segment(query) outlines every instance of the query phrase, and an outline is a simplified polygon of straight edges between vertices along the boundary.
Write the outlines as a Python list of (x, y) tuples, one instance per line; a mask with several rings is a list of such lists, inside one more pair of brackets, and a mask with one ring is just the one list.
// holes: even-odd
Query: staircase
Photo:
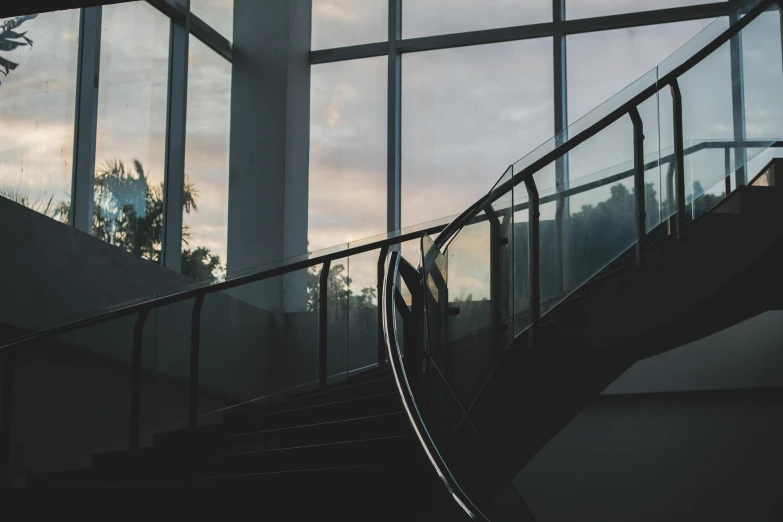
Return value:
[[(780, 263), (783, 259), (783, 189), (776, 181), (775, 160), (746, 185), (743, 180), (753, 155), (780, 145), (783, 129), (761, 118), (747, 128), (771, 128), (765, 139), (701, 140), (685, 148), (682, 100), (698, 105), (699, 100), (681, 94), (679, 81), (699, 72), (697, 65), (741, 33), (763, 40), (770, 37), (778, 51), (781, 33), (755, 21), (777, 5), (773, 0), (753, 1), (729, 27), (699, 40), (600, 108), (564, 135), (511, 166), (490, 192), (448, 225), (417, 229), (261, 271), (111, 311), (7, 344), (0, 352), (3, 373), (0, 472), (28, 487), (0, 493), (35, 503), (56, 491), (100, 515), (95, 498), (115, 500), (126, 510), (149, 513), (161, 502), (189, 517), (217, 507), (235, 517), (253, 510), (276, 521), (334, 517), (344, 520), (439, 520), (534, 521), (514, 479), (539, 451), (634, 363), (677, 348), (772, 308), (783, 308)], [(44, 458), (11, 459), (11, 450), (40, 435), (29, 420), (39, 409), (14, 414), (18, 356), (36, 352), (43, 361), (63, 354), (53, 343), (66, 333), (92, 350), (95, 338), (107, 345), (112, 321), (119, 319), (133, 326), (117, 336), (132, 349), (114, 353), (112, 363), (94, 363), (111, 385), (127, 376), (131, 388), (128, 429), (124, 432), (121, 391), (87, 411), (90, 420), (107, 416), (105, 433), (81, 445), (84, 426), (57, 426), (70, 439)], [(305, 312), (265, 311), (263, 317), (234, 318), (237, 324), (209, 323), (214, 339), (242, 339), (239, 363), (265, 361), (243, 374), (245, 387), (233, 386), (236, 365), (211, 382), (221, 389), (214, 400), (228, 400), (216, 424), (197, 425), (201, 370), (202, 306), (208, 296), (244, 287), (247, 304), (255, 301), (264, 280), (292, 276), (307, 279), (320, 264), (321, 275)], [(388, 362), (329, 386), (329, 330), (341, 313), (329, 313), (328, 276), (331, 262), (373, 251), (378, 253), (378, 346), (368, 346), (369, 354), (384, 346)], [(174, 305), (191, 305), (189, 312), (162, 326), (169, 339), (189, 339), (189, 372), (170, 368), (179, 408), (187, 388), (190, 428), (158, 433), (150, 446), (138, 448), (145, 323), (150, 312)], [(614, 161), (628, 152), (612, 135), (626, 123), (625, 146), (633, 140), (632, 169), (622, 162), (569, 183), (547, 186), (574, 150), (605, 131), (598, 144), (618, 143), (606, 156)], [(561, 232), (577, 205), (601, 209), (600, 230), (581, 231), (593, 242), (571, 243)], [(672, 122), (658, 115), (644, 123), (640, 108), (666, 91), (672, 93)], [(294, 369), (307, 376), (293, 384), (312, 387), (275, 403), (258, 404), (261, 388), (276, 397), (293, 393), (286, 378)], [(667, 171), (666, 206), (660, 181), (657, 208), (646, 208), (649, 169), (662, 180)], [(407, 241), (420, 241), (421, 259), (407, 261), (396, 251)], [(565, 282), (565, 248), (578, 244), (598, 256), (572, 251), (569, 268), (579, 275)], [(670, 154), (653, 139), (644, 144), (645, 134), (675, 136)], [(713, 198), (717, 188), (726, 187), (720, 204), (695, 193), (702, 180)], [(91, 466), (72, 470), (62, 463), (89, 453)], [(725, 155), (724, 170), (698, 155), (717, 151)], [(770, 74), (755, 79), (780, 92), (783, 79)], [(317, 356), (295, 343), (300, 336), (311, 344), (317, 333)], [(48, 407), (27, 385), (27, 404)], [(20, 378), (38, 379), (34, 360)], [(128, 450), (106, 452), (108, 441)], [(646, 211), (660, 214), (648, 228)], [(317, 358), (318, 381), (308, 380)], [(686, 197), (686, 174), (694, 189)], [(43, 395), (60, 391), (39, 386)], [(119, 430), (129, 435), (117, 444)], [(317, 325), (316, 332), (296, 330)], [(232, 317), (231, 303), (222, 317)]]
[[(279, 404), (255, 409), (249, 413), (227, 415), (223, 422), (191, 430), (167, 432), (156, 435), (152, 446), (134, 451), (124, 451), (94, 455), (92, 468), (32, 475), (28, 479), (28, 496), (35, 497), (35, 491), (44, 488), (66, 488), (78, 498), (87, 487), (94, 496), (105, 490), (128, 492), (122, 498), (147, 505), (147, 501), (159, 502), (158, 493), (163, 490), (173, 492), (173, 499), (188, 499), (187, 510), (212, 505), (218, 499), (231, 503), (233, 509), (258, 504), (261, 491), (265, 511), (293, 520), (300, 516), (321, 516), (325, 513), (340, 513), (344, 520), (365, 520), (368, 512), (380, 511), (371, 518), (386, 520), (459, 520), (461, 515), (448, 500), (437, 494), (441, 489), (410, 427), (388, 368), (384, 366), (352, 377), (345, 382), (324, 390), (301, 394)], [(388, 494), (405, 502), (388, 503)]]
[[(702, 313), (735, 279), (749, 276), (748, 271), (769, 251), (779, 248), (783, 239), (783, 198), (779, 187), (749, 185), (735, 192), (716, 208), (687, 225), (683, 238), (669, 237), (647, 248), (644, 267), (635, 267), (632, 263), (583, 287), (578, 294), (562, 303), (549, 313), (534, 347), (529, 347), (527, 334), (519, 336), (511, 349), (506, 352), (470, 409), (470, 415), (490, 444), (502, 448), (505, 465), (511, 470), (521, 470), (536, 452), (591, 401), (637, 361), (667, 351), (751, 317), (756, 310), (726, 303), (722, 313), (711, 316)], [(519, 414), (511, 418), (501, 413), (513, 407)]]

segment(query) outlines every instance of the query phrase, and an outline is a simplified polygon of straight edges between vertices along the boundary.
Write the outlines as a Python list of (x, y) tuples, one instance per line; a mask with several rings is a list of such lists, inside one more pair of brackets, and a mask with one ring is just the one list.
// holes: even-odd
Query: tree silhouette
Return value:
[[(340, 314), (349, 308), (353, 310), (375, 306), (376, 302), (377, 291), (376, 287), (363, 287), (358, 294), (353, 294), (350, 288), (353, 280), (347, 275), (345, 266), (340, 263), (331, 267), (327, 279), (327, 301), (328, 309)], [(321, 266), (317, 265), (309, 268), (307, 272), (307, 310), (313, 312), (318, 310)]]
[[(33, 41), (26, 36), (27, 32), (17, 32), (16, 29), (27, 21), (36, 18), (37, 14), (14, 17), (5, 21), (0, 26), (0, 51), (10, 52), (20, 47), (28, 46), (33, 47)], [(0, 55), (0, 74), (7, 77), (9, 73), (17, 68), (19, 64), (11, 61)]]
[[(132, 159), (132, 169), (127, 169), (121, 160), (109, 160), (96, 172), (93, 220), (93, 234), (108, 243), (122, 248), (136, 255), (159, 263), (161, 259), (163, 232), (163, 183), (151, 186), (143, 165), (138, 159)], [(205, 247), (183, 248), (181, 269), (183, 274), (198, 280), (217, 279), (225, 270), (219, 257)], [(182, 211), (189, 213), (197, 211), (198, 190), (190, 180), (186, 179), (183, 194)], [(182, 233), (183, 243), (189, 246), (191, 237), (190, 228), (185, 226)]]

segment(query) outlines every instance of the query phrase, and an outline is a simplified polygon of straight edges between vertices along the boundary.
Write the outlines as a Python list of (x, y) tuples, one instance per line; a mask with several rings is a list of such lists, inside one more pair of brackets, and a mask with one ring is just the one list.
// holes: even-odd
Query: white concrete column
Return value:
[[(277, 0), (235, 0), (235, 8), (231, 124), (228, 241), (228, 273), (303, 254), (307, 252), (307, 232), (310, 100), (310, 70), (309, 59), (311, 24), (311, 0), (284, 2)], [(285, 305), (286, 311), (297, 311), (304, 306), (306, 278), (287, 278)], [(268, 297), (263, 299), (264, 306), (271, 306), (274, 300), (281, 304), (280, 295), (270, 288)]]

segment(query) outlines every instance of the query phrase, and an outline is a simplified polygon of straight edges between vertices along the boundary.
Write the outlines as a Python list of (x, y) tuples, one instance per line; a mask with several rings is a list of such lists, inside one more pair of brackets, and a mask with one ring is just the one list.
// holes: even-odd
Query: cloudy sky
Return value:
[[(553, 136), (552, 39), (544, 38), (403, 55), (402, 69), (402, 221), (404, 227), (456, 214), (487, 191), (507, 167)], [(386, 58), (374, 58), (313, 66), (311, 90), (311, 126), (309, 240), (313, 250), (382, 233), (386, 224)], [(48, 13), (23, 25), (35, 44), (2, 55), (20, 64), (0, 85), (0, 186), (18, 189), (39, 200), (67, 200), (70, 189), (78, 29), (77, 11)], [(163, 175), (169, 23), (163, 16), (144, 2), (105, 7), (96, 165), (111, 159), (141, 159), (151, 179), (160, 183)], [(225, 258), (230, 86), (230, 65), (193, 38), (191, 42), (186, 172), (200, 191), (199, 211), (185, 217), (193, 235), (192, 245), (205, 245)], [(568, 36), (568, 122), (573, 122), (650, 70), (712, 21), (706, 20)], [(549, 21), (551, 0), (405, 0), (402, 31), (405, 38)], [(681, 84), (686, 102), (686, 140), (732, 136), (727, 52), (723, 49)], [(313, 0), (313, 49), (319, 49), (385, 40), (387, 30), (387, 0)], [(749, 134), (774, 135), (763, 93), (779, 46), (772, 49), (762, 30), (746, 38), (746, 80)], [(630, 159), (630, 123), (624, 121), (572, 153), (572, 177), (577, 178)], [(566, 9), (569, 19), (699, 3), (703, 0), (570, 0)], [(665, 92), (642, 110), (647, 128), (646, 153), (658, 152), (658, 116), (664, 128), (670, 127), (670, 98)], [(192, 0), (194, 12), (230, 38), (232, 0)], [(661, 148), (671, 144), (669, 131), (660, 136)], [(771, 15), (765, 31), (770, 35), (777, 30)], [(372, 278), (372, 260), (367, 259), (367, 273)]]

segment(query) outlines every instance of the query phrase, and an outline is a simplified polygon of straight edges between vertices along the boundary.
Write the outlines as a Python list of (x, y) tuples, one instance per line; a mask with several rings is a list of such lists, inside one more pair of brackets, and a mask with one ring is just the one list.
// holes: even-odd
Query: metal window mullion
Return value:
[(185, 174), (185, 161), (188, 73), (189, 35), (189, 17), (186, 17), (184, 24), (172, 19), (170, 41), (169, 64), (169, 79), (167, 123), (167, 133), (164, 193), (164, 220), (162, 254), (162, 265), (176, 272), (181, 272), (182, 255), (183, 209)]
[(401, 229), (401, 171), (400, 167), (401, 157), (400, 141), (401, 137), (401, 57), (397, 47), (402, 35), (401, 31), (402, 15), (401, 9), (402, 0), (389, 0), (388, 83), (387, 148), (387, 232)]
[[(553, 58), (554, 130), (556, 145), (560, 145), (566, 137), (564, 133), (568, 127), (567, 108), (567, 59), (566, 36), (564, 32), (565, 11), (566, 9), (565, 0), (553, 0), (553, 19), (554, 23), (553, 46)], [(568, 255), (568, 226), (570, 211), (569, 200), (565, 198), (558, 198), (556, 204), (555, 224), (556, 232), (556, 290), (559, 296), (564, 292), (566, 278), (566, 259)], [(562, 192), (569, 189), (568, 155), (556, 159), (556, 192)]]
[[(504, 42), (555, 36), (556, 32), (563, 35), (577, 34), (712, 18), (729, 15), (731, 5), (727, 2), (714, 2), (714, 3), (618, 14), (592, 18), (566, 20), (564, 6), (561, 10), (562, 16), (559, 29), (556, 16), (553, 21), (516, 26), (403, 39), (390, 37), (389, 41), (395, 45), (398, 54)], [(326, 63), (381, 56), (387, 53), (386, 42), (374, 42), (336, 48), (313, 50), (309, 54), (311, 64)], [(390, 0), (390, 11), (389, 24), (392, 32), (392, 24), (400, 18), (393, 15), (402, 0)], [(146, 0), (152, 2), (163, 2), (166, 0)]]
[(75, 109), (73, 167), (72, 179), (70, 224), (83, 232), (92, 233), (92, 220), (94, 200), (93, 195), (97, 125), (100, 61), (102, 6), (82, 8), (80, 18), (80, 26)]
[(189, 24), (189, 32), (196, 38), (229, 61), (232, 61), (233, 49), (232, 43), (209, 24), (197, 16), (190, 13), (189, 0), (145, 0), (151, 5), (176, 22), (184, 24), (186, 20)]

